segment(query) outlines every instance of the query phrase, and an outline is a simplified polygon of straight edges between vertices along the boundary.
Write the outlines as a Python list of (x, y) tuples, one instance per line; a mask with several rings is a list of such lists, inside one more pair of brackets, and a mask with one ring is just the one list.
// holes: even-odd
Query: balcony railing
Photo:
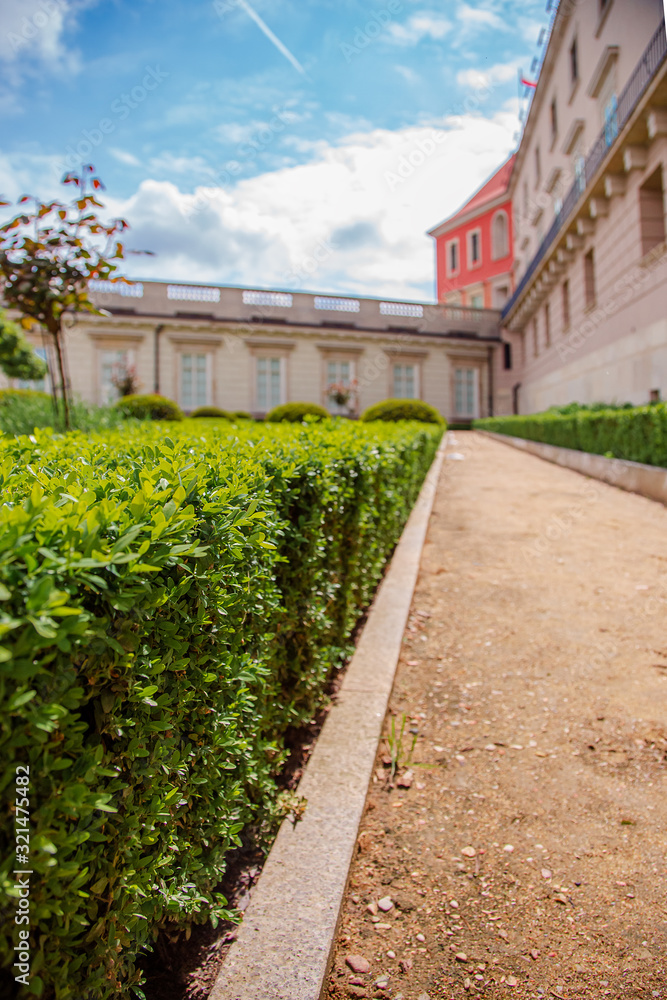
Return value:
[(608, 118), (598, 138), (590, 150), (581, 169), (564, 199), (560, 209), (514, 292), (502, 311), (503, 319), (508, 315), (525, 290), (546, 254), (577, 205), (606, 155), (630, 117), (667, 56), (667, 38), (664, 19), (655, 33), (618, 99), (616, 113)]

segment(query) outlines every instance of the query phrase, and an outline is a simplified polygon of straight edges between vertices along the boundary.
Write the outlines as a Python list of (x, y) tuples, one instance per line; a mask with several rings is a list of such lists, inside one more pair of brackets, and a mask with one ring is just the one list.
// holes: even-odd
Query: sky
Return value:
[(126, 246), (154, 252), (154, 256), (130, 256), (122, 267), (128, 277), (341, 293), (433, 301), (435, 293), (434, 243), (427, 231), (456, 210), (513, 151), (519, 138), (519, 71), (530, 77), (541, 28), (549, 21), (544, 0), (377, 0), (0, 0), (0, 193), (16, 201), (24, 192), (47, 198), (67, 196), (59, 182), (64, 172), (92, 162), (107, 188), (103, 196), (108, 216), (123, 216), (130, 224)]

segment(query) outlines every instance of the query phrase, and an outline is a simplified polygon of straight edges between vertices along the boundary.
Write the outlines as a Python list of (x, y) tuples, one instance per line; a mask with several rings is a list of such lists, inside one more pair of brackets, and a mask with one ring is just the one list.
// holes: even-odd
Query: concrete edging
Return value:
[(477, 432), (516, 448), (530, 453), (545, 460), (602, 481), (630, 492), (636, 493), (667, 505), (667, 469), (619, 459), (612, 459), (599, 455), (551, 445), (480, 429)]
[(440, 445), (367, 618), (337, 698), (327, 718), (297, 790), (308, 801), (303, 817), (294, 827), (290, 819), (282, 823), (236, 937), (208, 1000), (318, 1000), (325, 983), (334, 945), (340, 911), (394, 677), (447, 442), (447, 434)]

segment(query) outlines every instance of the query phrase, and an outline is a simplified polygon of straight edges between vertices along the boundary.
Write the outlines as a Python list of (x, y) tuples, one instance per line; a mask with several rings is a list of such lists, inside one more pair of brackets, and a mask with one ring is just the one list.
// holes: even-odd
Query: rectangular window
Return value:
[(447, 245), (447, 274), (451, 276), (457, 274), (459, 271), (459, 242), (457, 239), (450, 241)]
[(571, 321), (570, 304), (570, 293), (569, 280), (564, 280), (562, 287), (562, 310), (563, 332), (569, 330)]
[(395, 364), (393, 368), (393, 394), (394, 398), (401, 399), (418, 398), (418, 388), (417, 367), (413, 364)]
[(256, 362), (257, 384), (257, 407), (259, 411), (266, 412), (279, 405), (283, 402), (283, 359), (279, 357), (258, 357)]
[(584, 276), (585, 298), (585, 304), (587, 308), (595, 305), (596, 299), (596, 282), (595, 267), (594, 252), (592, 248), (584, 257)]
[(535, 149), (534, 158), (535, 156), (535, 186), (538, 187), (541, 182), (541, 162), (540, 149), (538, 145)]
[(210, 404), (209, 389), (208, 355), (204, 353), (183, 353), (181, 357), (181, 404), (184, 410), (189, 411)]
[(482, 309), (484, 306), (483, 297), (483, 293), (476, 293), (471, 296), (471, 307), (475, 309)]
[(550, 311), (550, 307), (548, 303), (546, 303), (544, 309), (544, 319), (545, 341), (545, 347), (549, 348), (551, 344), (551, 334)]
[(659, 166), (640, 188), (639, 197), (641, 242), (642, 255), (649, 253), (653, 248), (664, 242), (666, 237), (665, 226), (665, 211), (663, 181), (662, 166)]
[(512, 345), (508, 342), (503, 342), (503, 364), (504, 370), (512, 370)]
[(477, 418), (477, 368), (455, 368), (455, 404), (456, 416), (470, 418)]
[(572, 84), (576, 83), (579, 78), (578, 51), (578, 43), (576, 37), (575, 37), (570, 48), (570, 70), (571, 82)]
[(550, 110), (550, 116), (551, 132), (552, 140), (555, 140), (558, 134), (558, 129), (557, 106), (556, 99), (554, 98), (551, 103)]
[(107, 405), (116, 401), (120, 395), (118, 388), (114, 383), (132, 363), (129, 349), (119, 349), (117, 350), (101, 350), (100, 355), (100, 401), (102, 405)]
[[(327, 360), (325, 369), (326, 383), (326, 399), (325, 404), (332, 414), (346, 414), (350, 412), (353, 399), (350, 388), (354, 375), (354, 360)], [(347, 393), (347, 399), (342, 398)]]
[(538, 357), (539, 353), (539, 332), (537, 318), (534, 318), (532, 325), (533, 349), (533, 353), (534, 357)]
[(471, 267), (478, 265), (481, 261), (481, 233), (479, 229), (471, 231), (468, 235), (468, 266)]

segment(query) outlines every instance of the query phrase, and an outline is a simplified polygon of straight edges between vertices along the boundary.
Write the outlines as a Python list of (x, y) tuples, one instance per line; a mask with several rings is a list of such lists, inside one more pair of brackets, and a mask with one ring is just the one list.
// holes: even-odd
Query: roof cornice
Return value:
[(496, 208), (510, 200), (509, 189), (501, 194), (464, 214), (458, 214), (454, 217), (444, 221), (434, 228), (427, 231), (427, 234), (437, 238), (474, 220), (485, 214), (489, 211)]
[(509, 181), (509, 193), (513, 194), (515, 186), (538, 115), (545, 98), (546, 91), (553, 72), (554, 64), (576, 4), (569, 0), (561, 0), (554, 19), (536, 88), (516, 155)]

